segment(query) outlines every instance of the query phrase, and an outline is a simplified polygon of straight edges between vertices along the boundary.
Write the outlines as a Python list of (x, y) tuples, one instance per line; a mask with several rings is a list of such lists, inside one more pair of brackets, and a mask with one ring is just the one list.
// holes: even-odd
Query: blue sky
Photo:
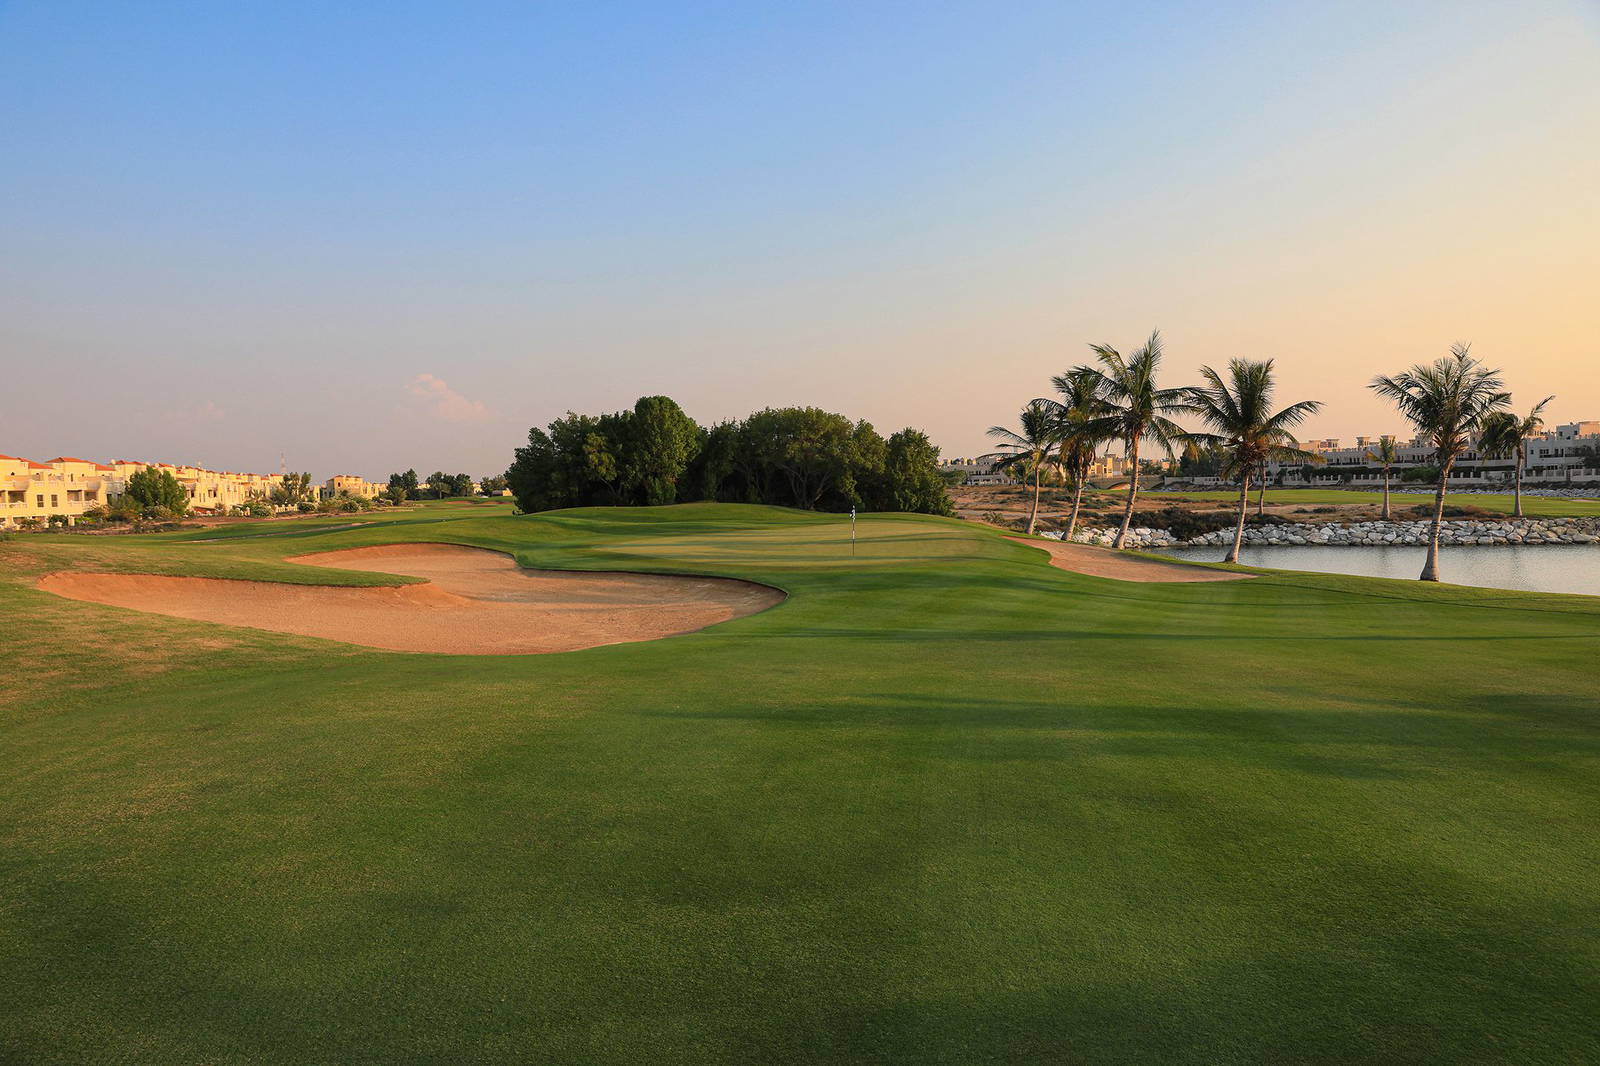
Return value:
[(1395, 422), (1360, 386), (1370, 377), (1468, 340), (1507, 371), (1521, 401), (1556, 392), (1556, 418), (1600, 417), (1592, 293), (1600, 280), (1600, 20), (1592, 3), (1238, 4), (695, 5), (587, 4), (0, 4), (0, 142), (8, 146), (0, 209), (0, 362), (6, 381), (0, 452), (124, 456), (273, 470), (280, 454), (315, 473), (501, 469), (528, 427), (568, 410), (614, 409), (664, 391), (705, 422), (770, 405), (814, 402), (893, 429), (918, 424), (951, 454), (965, 454), (1096, 340), (1132, 346), (1155, 325), (1167, 333), (1174, 385), (1200, 365), (1238, 355), (1279, 359), (1285, 397), (1326, 400), (1317, 435), (1391, 431)]

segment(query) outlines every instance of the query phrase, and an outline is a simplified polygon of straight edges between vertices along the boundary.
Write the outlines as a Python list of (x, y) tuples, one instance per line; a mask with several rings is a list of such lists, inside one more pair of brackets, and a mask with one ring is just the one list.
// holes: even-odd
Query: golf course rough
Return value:
[[(13, 538), (0, 544), (0, 607), (7, 661), (0, 716), (0, 1062), (758, 1062), (1564, 1063), (1600, 1059), (1592, 1009), (1600, 994), (1600, 600), (1270, 571), (1244, 582), (1130, 583), (1065, 572), (1039, 551), (970, 522), (863, 514), (853, 559), (844, 517), (721, 504), (512, 516), (508, 507), (440, 503), (325, 532), (312, 521), (277, 534)], [(789, 592), (780, 606), (681, 636), (552, 655), (411, 655), (71, 601), (32, 587), (44, 573), (91, 571), (386, 587), (409, 579), (288, 563), (296, 555), (415, 541), (488, 547), (530, 568), (697, 574), (753, 581)]]

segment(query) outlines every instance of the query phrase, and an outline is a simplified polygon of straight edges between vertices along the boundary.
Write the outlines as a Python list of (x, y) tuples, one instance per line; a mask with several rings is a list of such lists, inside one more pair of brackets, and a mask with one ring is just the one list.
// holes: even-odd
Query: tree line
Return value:
[(918, 430), (906, 428), (884, 439), (869, 423), (812, 407), (767, 408), (742, 419), (701, 427), (667, 396), (641, 397), (631, 410), (594, 415), (569, 412), (543, 428), (530, 428), (527, 446), (518, 448), (506, 478), (521, 510), (528, 512), (589, 505), (647, 506), (695, 501), (743, 502), (837, 512), (851, 509), (953, 514), (938, 463), (938, 449)]
[(504, 475), (488, 475), (475, 482), (469, 474), (459, 473), (451, 475), (438, 470), (421, 480), (414, 468), (403, 472), (391, 473), (383, 496), (391, 503), (398, 504), (410, 499), (438, 499), (467, 497), (479, 492), (489, 495), (497, 494), (508, 486)]
[[(1319, 400), (1302, 400), (1276, 409), (1274, 360), (1232, 359), (1223, 370), (1201, 367), (1202, 384), (1173, 388), (1159, 385), (1163, 351), (1159, 330), (1128, 357), (1107, 345), (1090, 345), (1095, 358), (1051, 379), (1056, 396), (1036, 398), (1023, 408), (1017, 429), (995, 426), (989, 432), (1001, 445), (992, 457), (1001, 468), (1016, 469), (1032, 480), (1034, 498), (1027, 531), (1036, 528), (1041, 481), (1048, 476), (1069, 485), (1072, 499), (1064, 539), (1073, 538), (1084, 488), (1098, 449), (1115, 441), (1124, 446), (1132, 472), (1124, 512), (1112, 547), (1123, 548), (1138, 495), (1141, 446), (1161, 447), (1171, 460), (1181, 444), (1190, 468), (1204, 468), (1239, 485), (1235, 535), (1224, 562), (1238, 562), (1253, 480), (1264, 490), (1269, 463), (1317, 463), (1321, 457), (1300, 448), (1292, 431), (1322, 407)], [(1439, 581), (1439, 541), (1450, 477), (1462, 455), (1475, 446), (1483, 457), (1515, 459), (1515, 516), (1522, 516), (1521, 489), (1528, 440), (1544, 431), (1543, 410), (1553, 397), (1547, 397), (1522, 417), (1514, 414), (1499, 370), (1488, 368), (1460, 343), (1445, 357), (1373, 379), (1368, 388), (1390, 401), (1432, 447), (1435, 496), (1429, 544), (1421, 580)], [(1392, 438), (1384, 438), (1369, 456), (1384, 472), (1384, 517), (1389, 518), (1390, 475), (1397, 458)], [(1198, 420), (1200, 429), (1185, 430), (1174, 419), (1187, 416)]]

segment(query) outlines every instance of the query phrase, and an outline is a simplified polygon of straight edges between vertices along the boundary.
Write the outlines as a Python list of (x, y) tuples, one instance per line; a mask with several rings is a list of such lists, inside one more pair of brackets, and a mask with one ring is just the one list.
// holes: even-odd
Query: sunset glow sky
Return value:
[(1234, 356), (1278, 359), (1282, 400), (1323, 399), (1310, 437), (1398, 431), (1402, 424), (1363, 384), (1464, 340), (1505, 372), (1519, 408), (1554, 392), (1553, 421), (1600, 417), (1600, 9), (1592, 1), (1186, 5), (1178, 4), (443, 4), (105, 4), (0, 0), (0, 453), (196, 461), (230, 469), (276, 470), (279, 454), (316, 474), (502, 470), (530, 425), (667, 392), (704, 423), (771, 405), (816, 404), (893, 429), (916, 424), (951, 456), (983, 451), (985, 427), (1006, 420), (1098, 341), (1132, 348), (1157, 326), (1168, 339), (1170, 385)]

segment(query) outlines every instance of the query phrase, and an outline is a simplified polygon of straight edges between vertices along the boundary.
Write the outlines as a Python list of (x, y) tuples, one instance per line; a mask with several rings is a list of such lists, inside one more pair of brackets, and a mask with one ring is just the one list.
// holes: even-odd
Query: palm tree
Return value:
[(1080, 511), (1083, 492), (1099, 448), (1110, 438), (1105, 419), (1110, 412), (1100, 393), (1100, 379), (1095, 372), (1084, 366), (1053, 378), (1052, 383), (1061, 399), (1049, 402), (1055, 423), (1057, 445), (1056, 462), (1071, 488), (1071, 504), (1063, 539), (1069, 543), (1073, 538)]
[(1238, 477), (1240, 485), (1237, 522), (1232, 546), (1223, 562), (1238, 563), (1245, 528), (1251, 476), (1263, 475), (1269, 461), (1307, 460), (1311, 454), (1296, 447), (1297, 441), (1290, 430), (1321, 409), (1320, 401), (1300, 401), (1273, 413), (1273, 360), (1255, 361), (1236, 359), (1229, 362), (1227, 379), (1209, 366), (1200, 369), (1207, 385), (1186, 389), (1187, 407), (1210, 431), (1185, 434), (1187, 440), (1219, 447), (1225, 459), (1224, 474)]
[(1370, 450), (1366, 451), (1366, 459), (1379, 463), (1383, 474), (1383, 486), (1382, 521), (1391, 521), (1391, 492), (1392, 470), (1399, 458), (1394, 438), (1389, 434), (1380, 437), (1376, 451)]
[(1031, 472), (1033, 487), (1033, 499), (1026, 532), (1030, 535), (1034, 532), (1037, 519), (1042, 475), (1056, 442), (1056, 428), (1050, 400), (1035, 399), (1023, 408), (1020, 417), (1020, 433), (1001, 426), (993, 426), (988, 431), (989, 436), (1000, 441), (1002, 450), (989, 457), (996, 458), (996, 468)]
[(1438, 478), (1428, 552), (1420, 580), (1439, 581), (1438, 560), (1440, 534), (1450, 471), (1493, 415), (1508, 408), (1511, 396), (1503, 390), (1498, 370), (1488, 368), (1470, 354), (1469, 345), (1453, 344), (1451, 354), (1428, 364), (1417, 364), (1394, 376), (1377, 376), (1368, 387), (1396, 404), (1398, 409), (1434, 447)]
[(1555, 397), (1550, 395), (1534, 406), (1527, 416), (1521, 418), (1507, 411), (1497, 412), (1485, 421), (1479, 444), (1479, 454), (1486, 458), (1513, 458), (1515, 462), (1514, 471), (1514, 517), (1523, 518), (1522, 497), (1522, 483), (1528, 440), (1542, 432), (1545, 424), (1542, 415), (1544, 409)]
[(1155, 382), (1162, 358), (1160, 331), (1154, 331), (1141, 349), (1126, 357), (1107, 345), (1091, 345), (1100, 366), (1083, 368), (1097, 377), (1097, 390), (1109, 409), (1107, 415), (1097, 422), (1109, 439), (1120, 439), (1126, 447), (1130, 477), (1129, 492), (1122, 523), (1112, 545), (1121, 549), (1129, 529), (1138, 491), (1140, 444), (1147, 440), (1160, 444), (1170, 453), (1174, 442), (1184, 431), (1165, 416), (1185, 410), (1185, 392), (1181, 389), (1160, 389)]

